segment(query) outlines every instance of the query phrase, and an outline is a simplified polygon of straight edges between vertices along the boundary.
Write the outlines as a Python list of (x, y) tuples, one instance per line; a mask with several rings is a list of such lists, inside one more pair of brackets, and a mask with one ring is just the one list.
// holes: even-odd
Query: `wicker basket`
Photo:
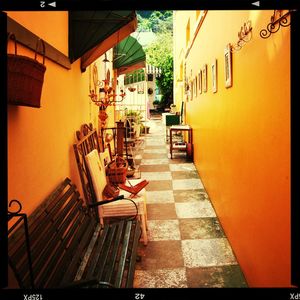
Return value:
[[(33, 107), (39, 108), (42, 89), (44, 78), (44, 74), (46, 70), (46, 66), (44, 65), (45, 59), (45, 46), (43, 40), (38, 40), (35, 53), (35, 60), (25, 56), (17, 55), (17, 48), (16, 39), (14, 34), (10, 34), (8, 40), (10, 38), (14, 40), (15, 44), (15, 54), (8, 54), (7, 57), (8, 58), (7, 65), (7, 89), (8, 103), (13, 105), (17, 105)], [(40, 41), (43, 47), (43, 64), (39, 63), (36, 58), (37, 58), (37, 52)]]
[(127, 161), (120, 157), (117, 157), (117, 158), (109, 163), (107, 167), (107, 175), (110, 183), (113, 184), (125, 183), (126, 179), (128, 165)]
[(114, 198), (118, 196), (120, 191), (116, 186), (109, 183), (107, 183), (103, 191), (103, 196), (106, 198)]

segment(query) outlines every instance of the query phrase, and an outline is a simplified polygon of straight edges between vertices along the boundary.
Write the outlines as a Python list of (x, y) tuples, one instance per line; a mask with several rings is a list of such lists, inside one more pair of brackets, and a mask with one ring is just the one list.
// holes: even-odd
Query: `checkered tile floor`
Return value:
[(165, 141), (165, 132), (160, 120), (152, 120), (150, 126), (150, 133), (145, 136), (143, 144), (135, 154), (135, 161), (141, 172), (141, 177), (150, 181), (147, 187), (148, 234), (149, 240), (147, 247), (140, 243), (139, 254), (143, 258), (136, 266), (134, 282), (134, 288), (173, 288), (212, 287), (248, 287), (229, 243), (222, 229), (209, 198), (193, 163), (187, 162), (184, 155), (179, 154), (172, 160), (168, 157), (169, 149)]

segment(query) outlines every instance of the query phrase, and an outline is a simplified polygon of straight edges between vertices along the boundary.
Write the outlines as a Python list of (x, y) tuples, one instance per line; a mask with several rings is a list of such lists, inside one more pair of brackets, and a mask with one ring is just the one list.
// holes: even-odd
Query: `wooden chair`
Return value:
[[(102, 193), (107, 181), (104, 166), (99, 157), (99, 145), (97, 133), (95, 129), (92, 129), (75, 144), (73, 146), (84, 194), (86, 202), (90, 205), (99, 201), (104, 200)], [(133, 195), (129, 192), (123, 191), (119, 194), (123, 194), (125, 198), (131, 198), (136, 204), (138, 208), (138, 217), (141, 222), (142, 236), (144, 245), (147, 245), (148, 240), (147, 235), (147, 221), (146, 198), (146, 192), (144, 188), (138, 194)], [(126, 216), (135, 214), (132, 205), (118, 200), (118, 203), (114, 202), (108, 204), (104, 206), (100, 206), (98, 211), (100, 219), (100, 223), (104, 224), (104, 218)], [(130, 180), (131, 184), (136, 185), (143, 180), (137, 179), (135, 180)]]

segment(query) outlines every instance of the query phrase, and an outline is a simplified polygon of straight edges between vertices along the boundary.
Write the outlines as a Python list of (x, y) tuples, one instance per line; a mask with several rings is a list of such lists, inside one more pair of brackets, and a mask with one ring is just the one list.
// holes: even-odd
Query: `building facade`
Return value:
[(194, 162), (247, 280), (250, 287), (277, 287), (290, 286), (291, 259), (290, 222), (290, 27), (282, 28), (268, 38), (262, 38), (260, 33), (269, 23), (274, 11), (190, 11), (174, 11), (174, 101), (180, 108), (183, 101), (185, 110), (185, 122), (193, 127), (194, 155)]

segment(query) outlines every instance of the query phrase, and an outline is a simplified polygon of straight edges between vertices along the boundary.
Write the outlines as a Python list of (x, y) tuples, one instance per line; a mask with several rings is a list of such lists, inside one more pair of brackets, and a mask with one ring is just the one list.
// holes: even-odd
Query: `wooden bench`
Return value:
[[(42, 288), (95, 287), (132, 287), (137, 256), (137, 248), (141, 233), (139, 221), (135, 218), (124, 218), (115, 222), (101, 226), (95, 217), (94, 208), (99, 204), (95, 203), (90, 207), (84, 206), (78, 191), (70, 179), (66, 178), (28, 218), (28, 229), (29, 243), (27, 248), (26, 236), (20, 221), (18, 226), (12, 226), (9, 231), (8, 246), (9, 265), (12, 270), (21, 288)], [(7, 214), (10, 221), (21, 219), (26, 215), (19, 212), (21, 207), (18, 212)], [(131, 201), (129, 198), (118, 201)], [(102, 200), (101, 205), (106, 203)]]
[[(92, 125), (83, 124), (81, 131), (77, 131), (76, 133), (79, 140), (73, 147), (81, 182), (83, 192), (85, 200), (89, 205), (99, 201), (100, 196), (95, 185), (93, 183), (92, 175), (89, 169), (86, 156), (90, 154), (93, 150), (97, 150), (99, 154), (101, 148), (96, 130), (92, 129)], [(122, 190), (119, 194), (123, 194), (126, 198), (131, 198), (136, 204), (138, 208), (138, 218), (139, 218), (142, 230), (142, 237), (144, 245), (147, 245), (148, 241), (147, 232), (147, 218), (146, 195), (146, 190), (142, 189), (137, 195), (133, 195), (130, 193)], [(118, 202), (109, 204), (108, 205), (99, 207), (99, 216), (96, 216), (98, 219), (100, 215), (100, 222), (103, 223), (103, 218), (110, 218), (116, 216), (126, 216), (135, 214), (135, 210), (132, 209), (132, 205), (128, 205), (128, 203), (122, 203)], [(142, 180), (136, 179), (138, 180), (130, 180), (131, 184), (134, 185), (138, 184)]]

